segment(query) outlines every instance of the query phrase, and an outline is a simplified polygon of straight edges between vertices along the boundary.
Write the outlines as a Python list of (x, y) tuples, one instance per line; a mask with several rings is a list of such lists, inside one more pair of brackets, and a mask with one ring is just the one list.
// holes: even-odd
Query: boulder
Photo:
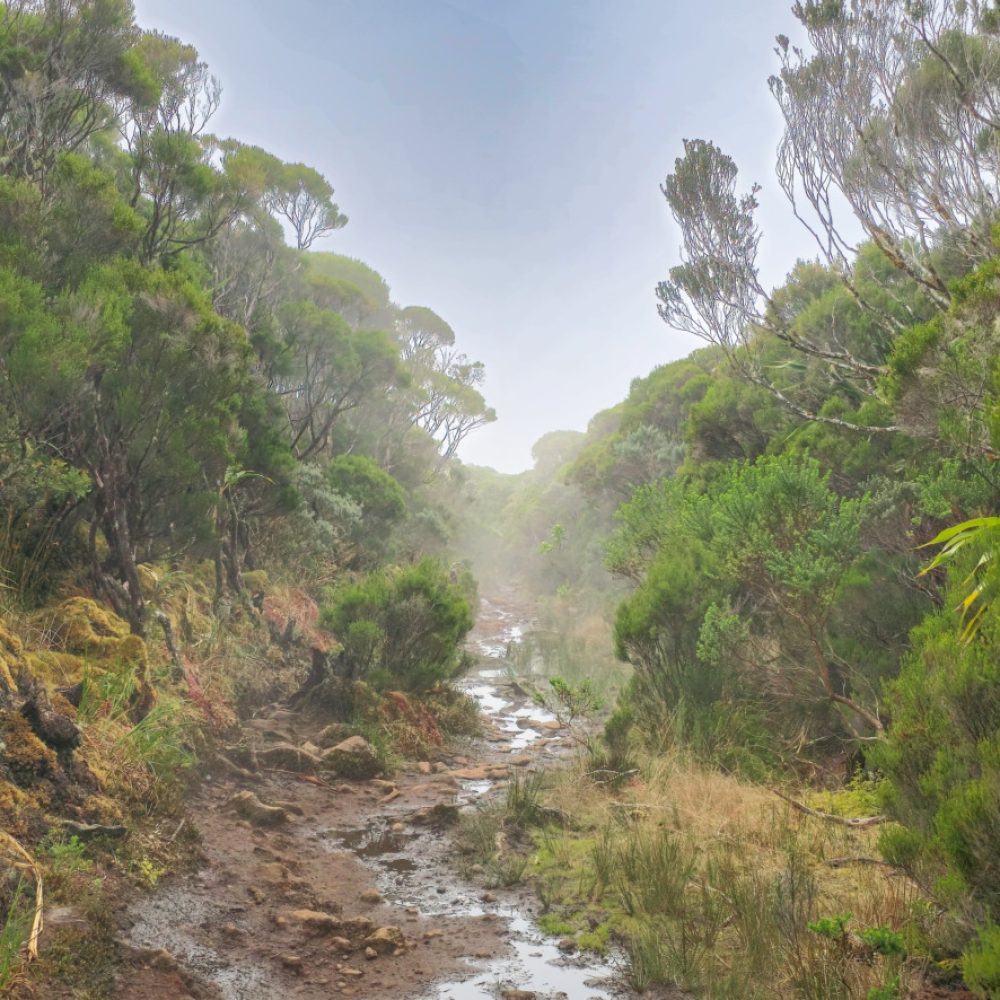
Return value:
[(362, 737), (355, 735), (342, 741), (324, 753), (322, 759), (322, 766), (339, 777), (355, 779), (372, 779), (382, 771), (376, 750)]

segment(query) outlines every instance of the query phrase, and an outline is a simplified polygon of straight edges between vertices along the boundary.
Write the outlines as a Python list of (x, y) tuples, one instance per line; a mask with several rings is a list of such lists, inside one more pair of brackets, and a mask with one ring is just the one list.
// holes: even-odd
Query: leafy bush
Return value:
[(894, 722), (885, 741), (872, 747), (871, 759), (890, 779), (885, 786), (886, 810), (905, 827), (905, 833), (886, 830), (881, 845), (887, 857), (918, 875), (926, 885), (938, 884), (940, 901), (950, 904), (965, 897), (963, 907), (974, 922), (997, 918), (1000, 895), (1000, 662), (997, 656), (1000, 628), (996, 610), (992, 606), (982, 619), (978, 633), (970, 643), (961, 640), (956, 615), (950, 610), (962, 588), (963, 571), (957, 570), (943, 610), (930, 615), (912, 634), (913, 648), (898, 679), (889, 686), (888, 708)]
[(331, 605), (323, 610), (322, 623), (340, 639), (343, 647), (336, 666), (338, 673), (351, 680), (365, 680), (377, 688), (422, 691), (457, 674), (464, 666), (461, 644), (474, 622), (466, 594), (441, 565), (429, 559), (412, 566), (381, 571), (336, 593)]

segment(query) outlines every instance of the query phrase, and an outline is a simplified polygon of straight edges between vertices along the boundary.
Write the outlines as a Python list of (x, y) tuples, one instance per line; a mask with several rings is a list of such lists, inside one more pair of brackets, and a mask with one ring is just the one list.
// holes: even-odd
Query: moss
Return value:
[(130, 636), (130, 629), (125, 621), (90, 598), (73, 597), (36, 615), (37, 624), (51, 633), (52, 645), (66, 652), (86, 656), (110, 657), (117, 654), (124, 639)]
[(269, 585), (269, 581), (267, 572), (263, 570), (246, 571), (242, 575), (242, 581), (247, 590), (253, 592), (266, 591)]
[(145, 564), (141, 564), (137, 566), (137, 573), (142, 591), (143, 595), (149, 595), (155, 593), (159, 585), (160, 580), (159, 576), (152, 566)]
[(0, 781), (0, 828), (16, 837), (22, 837), (30, 826), (29, 817), (38, 814), (40, 807), (38, 799), (29, 792), (8, 781)]
[(27, 721), (19, 713), (5, 712), (0, 720), (0, 737), (4, 745), (3, 762), (18, 785), (29, 787), (41, 779), (53, 776), (58, 770), (57, 755), (35, 735)]
[(0, 624), (0, 695), (13, 693), (16, 688), (14, 677), (23, 662), (23, 647), (19, 639)]
[(49, 687), (60, 686), (70, 686), (82, 680), (88, 663), (82, 657), (72, 654), (46, 650), (25, 653), (25, 662), (31, 674)]

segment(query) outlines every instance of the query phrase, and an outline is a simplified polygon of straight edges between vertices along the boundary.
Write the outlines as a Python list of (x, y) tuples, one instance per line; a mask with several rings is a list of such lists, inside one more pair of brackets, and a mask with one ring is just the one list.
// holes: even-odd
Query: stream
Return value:
[[(607, 958), (561, 952), (553, 939), (542, 934), (533, 922), (538, 906), (529, 890), (498, 890), (483, 897), (474, 886), (458, 885), (456, 893), (441, 893), (441, 882), (427, 876), (441, 865), (447, 869), (438, 873), (446, 882), (456, 879), (447, 842), (428, 849), (427, 840), (411, 831), (396, 835), (381, 824), (343, 834), (339, 840), (375, 870), (377, 882), (386, 900), (419, 910), (422, 914), (467, 918), (493, 914), (506, 922), (509, 952), (472, 968), (468, 976), (438, 985), (433, 993), (423, 995), (419, 1000), (469, 1000), (500, 997), (507, 991), (524, 991), (546, 1000), (611, 1000), (625, 995), (623, 984)], [(555, 765), (573, 751), (555, 727), (556, 717), (530, 700), (505, 664), (510, 644), (520, 640), (533, 625), (526, 613), (483, 599), (475, 628), (469, 638), (469, 648), (483, 660), (457, 684), (477, 701), (494, 733), (482, 757), (490, 758), (517, 751), (536, 757), (531, 767)], [(469, 808), (505, 793), (502, 780), (463, 780), (455, 801)]]

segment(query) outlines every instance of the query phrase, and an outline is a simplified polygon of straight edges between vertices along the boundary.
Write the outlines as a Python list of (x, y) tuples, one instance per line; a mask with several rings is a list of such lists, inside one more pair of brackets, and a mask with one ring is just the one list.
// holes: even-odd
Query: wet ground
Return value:
[[(202, 838), (203, 863), (199, 873), (175, 880), (129, 910), (125, 938), (135, 960), (121, 978), (117, 1000), (209, 1000), (309, 1000), (339, 996), (425, 1000), (474, 1000), (520, 990), (544, 999), (605, 1000), (626, 995), (612, 963), (564, 954), (534, 926), (535, 899), (526, 889), (490, 890), (461, 876), (451, 833), (428, 824), (429, 808), (452, 805), (471, 810), (498, 794), (514, 771), (555, 766), (573, 751), (556, 719), (531, 701), (528, 684), (510, 675), (504, 653), (531, 625), (529, 609), (484, 600), (469, 646), (484, 659), (461, 684), (479, 702), (488, 721), (485, 737), (400, 774), (389, 787), (383, 782), (317, 783), (296, 775), (271, 773), (207, 780), (189, 810)], [(355, 917), (376, 927), (398, 927), (403, 945), (375, 958), (328, 929), (338, 920), (355, 927)], [(286, 807), (290, 821), (277, 828), (257, 828), (226, 807), (234, 793), (250, 789), (263, 801)], [(272, 736), (302, 742), (303, 718), (279, 710), (267, 721)], [(302, 923), (302, 912), (318, 913), (330, 925), (324, 928), (315, 916)]]

